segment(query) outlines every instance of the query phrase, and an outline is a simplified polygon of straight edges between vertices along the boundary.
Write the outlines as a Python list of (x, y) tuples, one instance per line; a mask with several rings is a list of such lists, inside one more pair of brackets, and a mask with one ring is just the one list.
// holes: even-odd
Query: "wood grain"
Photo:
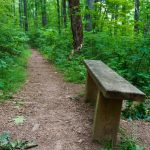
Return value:
[(89, 73), (99, 88), (102, 92), (104, 96), (108, 98), (123, 99), (139, 101), (143, 101), (145, 98), (145, 94), (138, 89), (122, 77), (119, 75), (114, 71), (102, 62), (101, 61), (93, 60), (85, 60), (85, 64)]

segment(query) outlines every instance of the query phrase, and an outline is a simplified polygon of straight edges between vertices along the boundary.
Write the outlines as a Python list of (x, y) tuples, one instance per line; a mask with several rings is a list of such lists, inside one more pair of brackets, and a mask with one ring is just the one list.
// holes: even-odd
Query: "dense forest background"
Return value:
[[(140, 89), (147, 94), (147, 100), (150, 96), (150, 18), (150, 4), (149, 0), (75, 0), (13, 0), (0, 0), (0, 62), (0, 97), (5, 98), (11, 97), (12, 93), (18, 89), (23, 81), (25, 81), (26, 73), (25, 69), (27, 63), (27, 59), (30, 53), (28, 50), (28, 45), (38, 49), (48, 59), (55, 64), (58, 69), (62, 71), (66, 80), (77, 83), (84, 83), (86, 76), (86, 72), (83, 63), (83, 59), (92, 59), (101, 60)], [(128, 113), (124, 116), (134, 118), (145, 118), (149, 112), (148, 104), (142, 104), (133, 109), (130, 101), (127, 106)]]

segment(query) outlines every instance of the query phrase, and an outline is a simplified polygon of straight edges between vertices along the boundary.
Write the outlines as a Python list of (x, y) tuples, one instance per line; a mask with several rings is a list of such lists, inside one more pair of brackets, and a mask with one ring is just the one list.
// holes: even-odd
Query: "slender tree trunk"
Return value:
[(22, 29), (22, 0), (19, 0), (19, 20), (20, 26)]
[(138, 23), (140, 14), (140, 0), (135, 0), (135, 8), (134, 19), (135, 23), (134, 24), (134, 30), (137, 34), (139, 31), (139, 27)]
[(13, 11), (14, 17), (16, 17), (16, 11), (15, 0), (12, 1), (13, 3), (12, 7)]
[(71, 26), (73, 37), (73, 43), (74, 51), (80, 51), (81, 47), (82, 49), (83, 39), (83, 31), (82, 20), (80, 12), (80, 4), (79, 0), (69, 0), (70, 15), (71, 21)]
[(148, 12), (149, 8), (149, 0), (148, 0), (145, 2), (146, 8), (146, 12), (148, 13), (145, 14), (146, 18), (145, 16), (145, 20), (144, 23), (145, 21), (144, 26), (144, 36), (145, 38), (148, 34), (149, 36), (150, 28), (150, 16)]
[(41, 4), (42, 12), (42, 24), (44, 28), (47, 24), (47, 15), (46, 4), (46, 0), (41, 0)]
[(16, 1), (14, 0), (12, 0), (12, 11), (14, 19), (14, 23), (16, 26), (17, 21), (16, 14)]
[(24, 25), (25, 31), (28, 31), (28, 20), (27, 7), (27, 0), (24, 0), (24, 17), (25, 17), (24, 21)]
[(147, 13), (147, 18), (146, 16), (147, 19), (144, 26), (144, 36), (146, 37), (150, 31), (149, 32), (150, 28), (150, 17)]
[(126, 33), (126, 29), (127, 31), (126, 26), (126, 6), (123, 5), (122, 8), (122, 35), (125, 35)]
[(119, 7), (116, 3), (115, 8), (115, 12), (114, 17), (115, 21), (114, 30), (114, 35), (118, 34), (117, 33), (118, 28), (117, 27), (118, 14), (118, 9)]
[(86, 0), (86, 2), (88, 13), (85, 15), (86, 23), (85, 27), (86, 31), (92, 31), (93, 27), (92, 20), (92, 16), (90, 11), (94, 10), (93, 9), (93, 6), (94, 0)]
[(59, 0), (57, 0), (57, 9), (58, 21), (58, 29), (59, 35), (61, 33), (61, 29), (60, 28), (61, 24), (60, 17), (60, 4)]
[(34, 5), (35, 9), (34, 14), (34, 26), (37, 27), (38, 25), (38, 1), (36, 0), (34, 0)]
[(66, 4), (66, 0), (62, 0), (62, 12), (63, 24), (66, 29), (67, 26), (67, 15)]
[[(98, 28), (97, 21), (99, 18), (99, 16), (96, 14), (94, 14), (93, 18), (94, 22), (93, 20), (93, 26), (92, 24), (93, 28), (94, 33), (95, 32), (102, 31), (103, 27), (103, 23), (102, 22), (100, 28)], [(96, 4), (94, 7), (94, 11), (96, 12), (100, 12), (100, 16), (101, 16), (102, 12), (102, 7), (100, 6), (99, 8)], [(100, 0), (94, 0), (94, 3), (101, 2), (103, 1)]]

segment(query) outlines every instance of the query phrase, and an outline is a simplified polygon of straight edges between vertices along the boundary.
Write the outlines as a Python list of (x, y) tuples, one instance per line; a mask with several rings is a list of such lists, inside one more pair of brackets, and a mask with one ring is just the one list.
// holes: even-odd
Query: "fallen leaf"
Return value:
[(18, 125), (21, 124), (23, 124), (25, 120), (26, 120), (24, 116), (15, 116), (17, 117), (13, 118), (14, 123)]

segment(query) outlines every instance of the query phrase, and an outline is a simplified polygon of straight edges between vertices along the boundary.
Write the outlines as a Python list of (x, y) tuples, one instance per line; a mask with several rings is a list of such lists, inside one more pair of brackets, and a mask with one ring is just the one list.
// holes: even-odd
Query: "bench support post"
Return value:
[(102, 143), (106, 142), (110, 142), (111, 141), (115, 146), (117, 139), (117, 134), (119, 126), (122, 103), (122, 100), (112, 99), (105, 98), (101, 92), (99, 92), (97, 100), (96, 108), (95, 112), (94, 125), (94, 139)]
[(87, 76), (86, 87), (86, 97), (85, 102), (92, 102), (90, 103), (95, 104), (97, 99), (98, 91), (98, 87), (97, 86), (91, 77), (89, 73), (90, 72), (87, 72)]

